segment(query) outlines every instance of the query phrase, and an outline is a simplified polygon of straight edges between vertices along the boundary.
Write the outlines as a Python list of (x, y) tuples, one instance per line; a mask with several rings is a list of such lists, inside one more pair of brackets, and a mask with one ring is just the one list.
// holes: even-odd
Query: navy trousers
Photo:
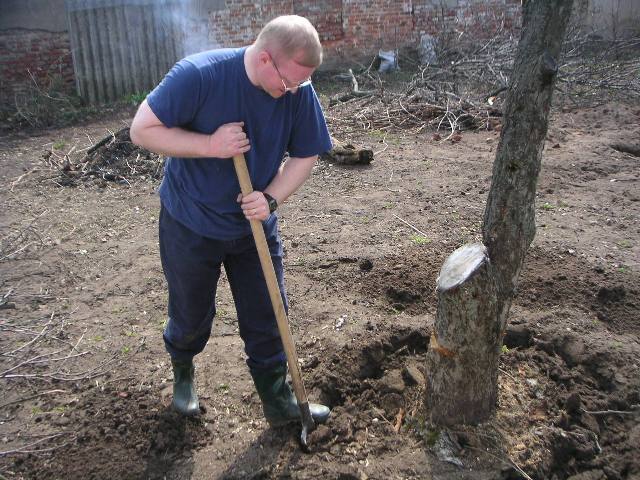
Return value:
[[(203, 350), (210, 335), (216, 310), (215, 304), (216, 292), (222, 264), (229, 281), (237, 313), (240, 335), (244, 342), (249, 368), (267, 369), (286, 363), (286, 359), (255, 243), (252, 236), (229, 241), (216, 240), (198, 235), (177, 221), (162, 206), (159, 221), (159, 237), (162, 266), (168, 284), (169, 296), (168, 307), (169, 319), (163, 335), (166, 348), (174, 361), (188, 361)], [(284, 304), (288, 308), (283, 275), (283, 251), (277, 227), (267, 234), (267, 240)]]

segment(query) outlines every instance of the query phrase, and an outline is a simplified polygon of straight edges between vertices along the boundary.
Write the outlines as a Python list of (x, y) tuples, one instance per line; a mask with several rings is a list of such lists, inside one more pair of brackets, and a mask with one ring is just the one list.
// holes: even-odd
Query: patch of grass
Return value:
[(288, 265), (291, 266), (304, 266), (306, 265), (306, 261), (305, 258), (301, 257), (297, 257), (293, 262)]
[(61, 150), (66, 146), (66, 142), (64, 140), (60, 140), (53, 143), (53, 149), (57, 150)]
[(371, 136), (375, 138), (379, 138), (381, 139), (387, 136), (387, 132), (377, 129), (372, 129), (367, 132), (370, 136)]
[(382, 130), (377, 129), (373, 129), (366, 132), (373, 139), (381, 143), (384, 141), (388, 144), (393, 145), (398, 145), (402, 142), (399, 136)]
[(630, 248), (633, 246), (633, 242), (627, 239), (623, 239), (625, 240), (622, 240), (617, 243), (619, 247), (624, 248)]
[(544, 210), (550, 211), (555, 210), (556, 207), (553, 205), (547, 202), (545, 202), (540, 208)]
[(501, 352), (502, 354), (506, 354), (509, 353), (510, 350), (509, 349), (506, 345), (503, 344), (501, 348)]
[(149, 92), (140, 92), (132, 94), (131, 94), (125, 97), (125, 101), (130, 104), (134, 106), (137, 106), (141, 104), (146, 98)]
[(92, 337), (93, 340), (97, 342), (100, 342), (104, 340), (103, 336), (99, 335), (95, 335), (97, 336)]
[(428, 238), (422, 235), (417, 234), (413, 234), (412, 236), (411, 234), (411, 241), (416, 244), (419, 245), (423, 245), (431, 243), (431, 239)]
[(426, 443), (429, 447), (433, 447), (436, 443), (438, 440), (440, 435), (440, 431), (436, 429), (432, 429), (434, 430), (426, 430), (424, 433), (424, 439)]
[(123, 348), (122, 346), (121, 352), (124, 354), (128, 354), (131, 350), (132, 349), (128, 346), (124, 346)]
[(223, 393), (227, 393), (230, 389), (229, 385), (228, 384), (220, 383), (216, 388), (217, 391)]

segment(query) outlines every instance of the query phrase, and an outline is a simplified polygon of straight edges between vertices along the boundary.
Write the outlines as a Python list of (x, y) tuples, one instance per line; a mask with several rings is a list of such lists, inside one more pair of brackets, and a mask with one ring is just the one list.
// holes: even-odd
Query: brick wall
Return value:
[(499, 27), (510, 29), (519, 26), (521, 0), (272, 0), (225, 0), (225, 7), (211, 13), (209, 24), (209, 44), (213, 46), (238, 46), (250, 43), (255, 37), (262, 25), (275, 16), (285, 14), (298, 14), (308, 17), (318, 30), (325, 49), (325, 63), (330, 66), (372, 56), (379, 49), (393, 49), (407, 45), (416, 45), (422, 33), (436, 34), (444, 28), (455, 30), (464, 30), (475, 37), (489, 37)]
[[(192, 51), (218, 47), (246, 45), (253, 40), (264, 23), (278, 15), (295, 13), (308, 17), (319, 31), (325, 50), (325, 66), (348, 65), (355, 61), (368, 62), (379, 49), (393, 49), (408, 45), (416, 45), (423, 33), (436, 34), (444, 29), (464, 31), (475, 38), (489, 37), (498, 25), (510, 28), (519, 25), (521, 0), (220, 0), (214, 3), (209, 2), (208, 21), (197, 20), (185, 33), (187, 39), (194, 43)], [(12, 91), (30, 81), (28, 70), (43, 84), (58, 75), (70, 89), (74, 88), (73, 68), (68, 32), (55, 33), (36, 29), (4, 29), (0, 31), (0, 99), (10, 97)], [(204, 10), (191, 18), (203, 18)]]
[(52, 80), (59, 81), (68, 91), (74, 91), (75, 83), (68, 32), (50, 32), (38, 30), (34, 31), (19, 29), (14, 30), (5, 30), (0, 33), (0, 98), (6, 98), (11, 96), (13, 92), (24, 88), (29, 84), (33, 85), (34, 78), (42, 89), (47, 89)]
[(209, 21), (209, 36), (210, 44), (214, 46), (242, 46), (252, 42), (264, 23), (277, 16), (293, 13), (293, 6), (294, 0), (226, 0), (224, 9), (215, 10), (211, 13)]
[(467, 34), (482, 38), (491, 36), (498, 28), (502, 27), (508, 30), (518, 27), (520, 22), (521, 0), (460, 0), (456, 2), (441, 2), (418, 0), (413, 2), (416, 30), (420, 33), (428, 33), (433, 35), (443, 28), (461, 31), (465, 30)]

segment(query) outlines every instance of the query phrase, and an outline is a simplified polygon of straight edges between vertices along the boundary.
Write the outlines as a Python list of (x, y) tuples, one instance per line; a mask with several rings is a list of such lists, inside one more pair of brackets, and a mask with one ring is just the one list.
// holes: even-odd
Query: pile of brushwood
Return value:
[[(461, 130), (500, 129), (503, 102), (507, 91), (518, 39), (514, 34), (495, 34), (482, 44), (466, 35), (454, 36), (441, 36), (436, 42), (437, 62), (421, 65), (410, 53), (400, 52), (399, 59), (405, 70), (414, 72), (411, 78), (400, 85), (392, 85), (392, 77), (388, 74), (380, 74), (373, 68), (375, 61), (370, 65), (335, 76), (350, 82), (349, 89), (331, 97), (327, 110), (327, 117), (334, 134), (343, 138), (360, 131), (375, 131), (385, 133), (418, 133), (424, 130), (441, 130), (445, 132), (438, 138), (449, 139)], [(624, 99), (640, 99), (640, 37), (618, 40), (606, 40), (599, 36), (577, 31), (569, 35), (559, 66), (557, 105), (586, 106), (607, 102), (613, 98)]]
[(86, 150), (83, 155), (74, 155), (73, 149), (65, 155), (56, 154), (54, 150), (47, 151), (44, 156), (44, 161), (59, 173), (52, 180), (60, 186), (76, 186), (82, 183), (88, 183), (103, 186), (110, 182), (131, 186), (134, 182), (145, 181), (155, 183), (162, 178), (164, 160), (162, 156), (150, 152), (132, 143), (129, 134), (129, 128), (123, 128), (118, 131), (110, 134)]

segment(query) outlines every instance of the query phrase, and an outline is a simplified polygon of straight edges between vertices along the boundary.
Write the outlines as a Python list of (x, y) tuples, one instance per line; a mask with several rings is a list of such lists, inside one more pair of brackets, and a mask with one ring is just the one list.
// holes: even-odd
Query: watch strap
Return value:
[(262, 192), (266, 199), (268, 203), (270, 213), (272, 213), (277, 209), (278, 205), (277, 200), (269, 194), (265, 192)]

